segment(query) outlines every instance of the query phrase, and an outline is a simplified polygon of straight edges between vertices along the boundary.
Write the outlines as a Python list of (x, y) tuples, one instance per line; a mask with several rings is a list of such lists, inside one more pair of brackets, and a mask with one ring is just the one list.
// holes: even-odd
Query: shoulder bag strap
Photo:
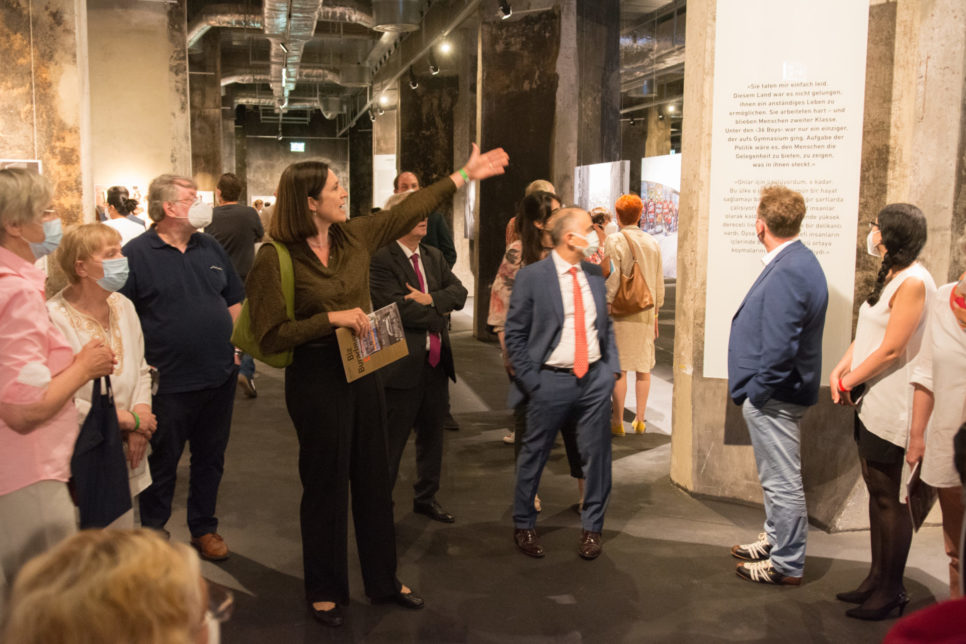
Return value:
[(286, 309), (287, 315), (290, 320), (294, 320), (294, 274), (293, 265), (290, 253), (288, 249), (282, 242), (274, 241), (271, 242), (276, 249), (278, 255), (282, 290), (286, 305)]
[[(625, 231), (621, 231), (626, 241), (633, 256), (635, 264), (642, 265), (642, 262), (640, 262), (639, 253), (639, 249), (636, 244), (631, 238), (629, 234)], [(633, 266), (631, 270), (633, 272)]]

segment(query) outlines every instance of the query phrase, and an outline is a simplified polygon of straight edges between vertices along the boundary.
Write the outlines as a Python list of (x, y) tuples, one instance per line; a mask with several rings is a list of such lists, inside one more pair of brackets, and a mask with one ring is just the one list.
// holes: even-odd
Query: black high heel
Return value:
[(836, 599), (844, 602), (856, 604), (862, 604), (870, 597), (875, 588), (871, 588), (865, 591), (856, 590), (844, 592), (836, 594)]
[(856, 607), (846, 611), (846, 616), (869, 621), (880, 621), (889, 617), (894, 609), (898, 608), (900, 617), (902, 616), (905, 606), (909, 603), (909, 598), (904, 592), (900, 592), (894, 599), (878, 609), (869, 609), (861, 607)]

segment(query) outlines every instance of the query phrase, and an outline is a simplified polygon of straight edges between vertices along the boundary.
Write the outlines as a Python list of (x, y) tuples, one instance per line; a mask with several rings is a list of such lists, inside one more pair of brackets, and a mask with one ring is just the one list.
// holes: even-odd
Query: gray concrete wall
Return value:
[(91, 120), (92, 128), (91, 144), (94, 184), (138, 186), (144, 192), (153, 177), (168, 171), (191, 176), (190, 122), (187, 73), (185, 0), (172, 4), (141, 2), (135, 3), (119, 0), (88, 0), (87, 5), (88, 15)]
[[(912, 1), (895, 3), (874, 2), (870, 4), (864, 124), (860, 182), (860, 215), (856, 233), (856, 304), (864, 299), (878, 264), (863, 253), (867, 224), (884, 203), (907, 200), (923, 205), (930, 222), (930, 243), (925, 257), (939, 282), (950, 265), (950, 230), (961, 225), (962, 211), (956, 211), (956, 200), (962, 194), (963, 86), (964, 39), (966, 31), (961, 5)], [(713, 73), (716, 0), (690, 0), (687, 15), (688, 44), (686, 66), (681, 207), (676, 308), (674, 415), (671, 479), (691, 493), (752, 503), (761, 502), (761, 490), (747, 433), (739, 409), (728, 401), (726, 380), (702, 378), (706, 275), (715, 268), (707, 265), (710, 154)], [(867, 528), (867, 498), (860, 477), (852, 436), (852, 413), (830, 404), (827, 388), (822, 388), (819, 405), (809, 410), (802, 423), (802, 467), (810, 518), (814, 523), (832, 530)], [(909, 79), (916, 78), (915, 68), (933, 80), (919, 83), (917, 93), (909, 92)], [(929, 98), (939, 103), (926, 110), (908, 103)], [(930, 60), (939, 57), (946, 64), (937, 70)], [(926, 196), (921, 186), (931, 184), (937, 188)], [(941, 143), (938, 133), (944, 126), (946, 135)]]
[[(223, 171), (222, 155), (223, 149), (222, 138), (223, 130), (221, 84), (221, 54), (218, 30), (211, 30), (202, 38), (198, 53), (192, 54), (189, 61), (189, 85), (192, 177), (201, 190), (214, 190)], [(242, 203), (246, 202), (246, 196), (243, 192)]]
[(373, 142), (371, 122), (366, 118), (358, 121), (348, 132), (349, 164), (350, 180), (352, 187), (350, 195), (350, 217), (369, 214), (373, 206)]
[(87, 34), (85, 5), (81, 0), (53, 0), (43, 3), (29, 3), (25, 0), (10, 0), (0, 4), (0, 61), (4, 62), (0, 79), (0, 158), (41, 160), (44, 175), (54, 184), (54, 206), (66, 224), (93, 219), (93, 194), (90, 180), (88, 88), (88, 76), (84, 60), (87, 55)]
[(291, 153), (288, 139), (279, 142), (273, 137), (256, 138), (251, 136), (246, 138), (246, 179), (249, 195), (268, 195), (274, 193), (281, 173), (291, 163), (309, 160), (321, 160), (326, 162), (339, 178), (340, 183), (348, 189), (351, 195), (349, 168), (348, 139), (328, 139), (322, 140), (306, 138), (305, 153)]

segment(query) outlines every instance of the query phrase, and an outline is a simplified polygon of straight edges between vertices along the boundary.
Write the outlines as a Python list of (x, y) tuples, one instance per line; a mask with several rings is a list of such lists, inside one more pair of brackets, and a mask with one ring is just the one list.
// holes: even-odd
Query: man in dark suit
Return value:
[(439, 250), (421, 243), (426, 234), (427, 222), (424, 218), (406, 235), (373, 255), (370, 270), (370, 288), (373, 306), (377, 309), (395, 302), (399, 308), (409, 351), (409, 355), (383, 369), (389, 431), (388, 442), (391, 481), (395, 484), (402, 455), (411, 429), (415, 429), (417, 479), (414, 485), (413, 511), (450, 524), (456, 519), (437, 502), (436, 495), (439, 488), (443, 445), (442, 429), (449, 407), (448, 377), (455, 381), (455, 371), (448, 330), (447, 314), (463, 307), (468, 292), (453, 274)]
[(753, 582), (784, 585), (799, 585), (803, 574), (808, 520), (801, 475), (800, 450), (800, 420), (809, 406), (816, 404), (821, 380), (822, 341), (828, 298), (827, 282), (816, 256), (797, 239), (806, 209), (802, 195), (781, 185), (763, 188), (754, 228), (767, 253), (762, 259), (765, 266), (733, 318), (728, 351), (729, 389), (732, 400), (741, 407), (751, 438), (763, 491), (766, 516), (764, 530), (755, 542), (731, 547), (733, 556), (744, 561), (736, 566), (738, 576)]
[(536, 515), (534, 503), (542, 471), (559, 429), (570, 419), (576, 419), (578, 445), (586, 483), (581, 517), (583, 530), (578, 550), (581, 557), (594, 560), (601, 552), (601, 533), (611, 486), (611, 448), (609, 424), (612, 389), (621, 369), (606, 303), (606, 286), (599, 267), (581, 260), (597, 251), (598, 241), (589, 213), (578, 208), (564, 208), (549, 221), (554, 248), (549, 257), (520, 269), (515, 281), (505, 327), (505, 343), (518, 386), (530, 397), (527, 431), (517, 461), (517, 476), (513, 512), (515, 545), (526, 555), (541, 558), (544, 553), (535, 530)]

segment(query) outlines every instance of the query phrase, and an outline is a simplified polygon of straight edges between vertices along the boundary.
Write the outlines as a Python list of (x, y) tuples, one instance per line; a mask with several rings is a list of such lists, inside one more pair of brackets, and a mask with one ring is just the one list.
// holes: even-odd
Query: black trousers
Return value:
[(171, 515), (171, 506), (176, 484), (177, 468), (186, 443), (190, 444), (189, 490), (187, 504), (187, 520), (192, 538), (217, 531), (218, 523), (215, 515), (217, 495), (224, 468), (224, 457), (229, 438), (237, 376), (236, 368), (225, 383), (215, 388), (196, 391), (158, 394), (153, 397), (152, 409), (158, 420), (157, 430), (151, 440), (152, 454), (147, 458), (153, 483), (139, 495), (141, 522), (144, 527), (163, 529)]
[(397, 563), (387, 453), (385, 406), (381, 381), (378, 372), (347, 384), (337, 345), (334, 341), (305, 345), (295, 348), (293, 363), (286, 368), (285, 381), (286, 404), (299, 439), (299, 473), (303, 488), (300, 512), (306, 597), (309, 602), (328, 601), (346, 604), (349, 600), (347, 549), (348, 509), (350, 490), (357, 548), (367, 597), (379, 599), (393, 595), (402, 588), (395, 575)]
[(443, 448), (443, 425), (449, 409), (448, 377), (440, 363), (435, 368), (424, 362), (414, 387), (406, 389), (386, 388), (385, 392), (388, 417), (388, 434), (390, 481), (393, 488), (397, 479), (402, 456), (411, 431), (415, 430), (417, 480), (414, 485), (414, 503), (421, 504), (431, 503), (439, 489)]

